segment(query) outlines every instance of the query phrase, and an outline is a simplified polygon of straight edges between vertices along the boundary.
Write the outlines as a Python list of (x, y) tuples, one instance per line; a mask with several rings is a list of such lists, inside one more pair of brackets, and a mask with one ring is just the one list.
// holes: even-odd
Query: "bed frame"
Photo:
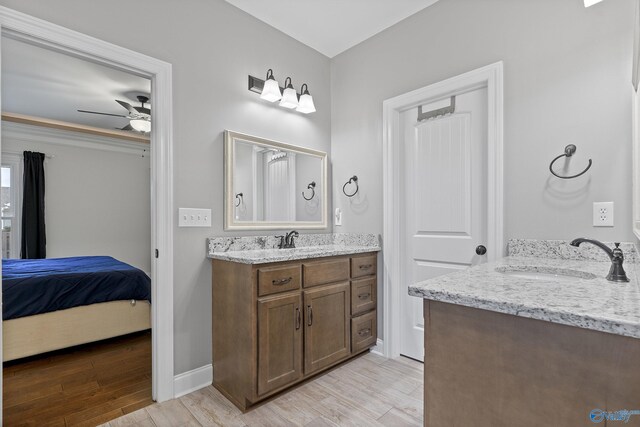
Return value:
[(146, 301), (125, 300), (100, 303), (3, 321), (3, 361), (8, 361), (69, 347), (101, 340), (144, 330), (151, 329), (150, 302)]

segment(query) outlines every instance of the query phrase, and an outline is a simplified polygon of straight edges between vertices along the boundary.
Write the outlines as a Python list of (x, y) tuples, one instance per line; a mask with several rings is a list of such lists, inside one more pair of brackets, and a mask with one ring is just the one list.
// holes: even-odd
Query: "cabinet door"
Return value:
[(350, 355), (350, 286), (347, 282), (333, 285), (319, 287), (304, 292), (305, 320), (305, 374), (309, 374), (332, 364)]
[(302, 324), (301, 297), (298, 293), (269, 298), (258, 299), (258, 396), (291, 383), (302, 377)]

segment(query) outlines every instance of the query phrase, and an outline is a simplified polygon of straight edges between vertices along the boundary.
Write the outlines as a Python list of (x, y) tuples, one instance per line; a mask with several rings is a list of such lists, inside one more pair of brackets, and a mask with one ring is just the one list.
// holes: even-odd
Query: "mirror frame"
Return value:
[[(291, 229), (327, 229), (329, 205), (328, 195), (328, 167), (327, 154), (324, 152), (271, 140), (259, 137), (228, 130), (224, 131), (224, 173), (225, 177), (224, 194), (224, 230), (268, 230)], [(236, 140), (246, 141), (254, 144), (286, 150), (317, 157), (321, 159), (322, 183), (321, 194), (323, 206), (321, 210), (322, 217), (321, 221), (293, 221), (289, 222), (281, 221), (236, 221), (234, 213), (235, 207), (233, 189), (233, 168), (235, 157), (235, 151), (234, 144)]]

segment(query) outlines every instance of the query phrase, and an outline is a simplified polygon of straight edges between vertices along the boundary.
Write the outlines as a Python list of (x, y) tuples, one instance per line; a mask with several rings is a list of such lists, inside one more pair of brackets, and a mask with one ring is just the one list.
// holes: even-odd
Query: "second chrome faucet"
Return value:
[(569, 243), (573, 246), (577, 247), (582, 243), (589, 243), (594, 245), (605, 251), (611, 260), (611, 265), (609, 273), (606, 277), (608, 281), (621, 282), (628, 282), (629, 280), (623, 267), (624, 256), (622, 251), (619, 247), (619, 243), (615, 243), (615, 248), (611, 249), (606, 245), (596, 240), (582, 238), (578, 238)]

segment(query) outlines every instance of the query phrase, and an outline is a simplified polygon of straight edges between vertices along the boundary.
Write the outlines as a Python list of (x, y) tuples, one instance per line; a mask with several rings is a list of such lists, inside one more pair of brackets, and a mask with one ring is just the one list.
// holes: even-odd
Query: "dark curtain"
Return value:
[(35, 259), (46, 258), (45, 211), (45, 187), (44, 164), (45, 154), (36, 152), (25, 151), (23, 154), (24, 158), (23, 202), (22, 211), (21, 259)]

